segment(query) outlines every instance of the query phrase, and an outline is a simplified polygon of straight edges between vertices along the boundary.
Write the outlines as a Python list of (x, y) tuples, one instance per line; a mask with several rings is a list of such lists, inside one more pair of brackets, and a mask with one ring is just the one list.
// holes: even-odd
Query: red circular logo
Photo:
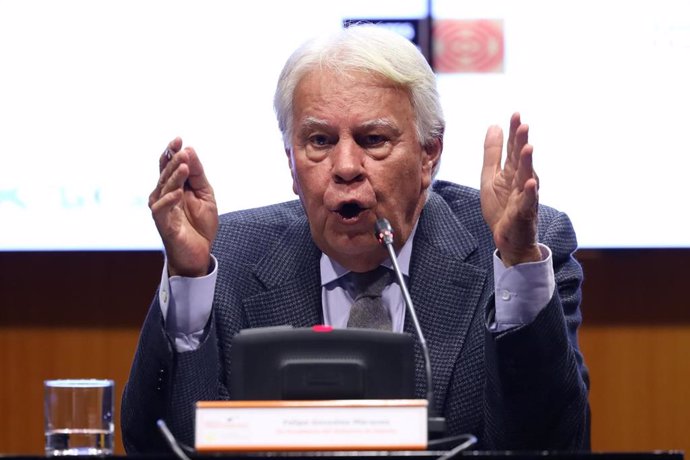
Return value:
[(433, 24), (434, 64), (435, 70), (442, 73), (463, 72), (503, 72), (504, 44), (503, 24), (501, 20), (437, 20)]

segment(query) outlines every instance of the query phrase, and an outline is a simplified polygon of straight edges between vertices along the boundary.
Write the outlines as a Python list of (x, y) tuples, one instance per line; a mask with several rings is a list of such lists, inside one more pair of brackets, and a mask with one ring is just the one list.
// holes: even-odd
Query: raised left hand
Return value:
[(503, 144), (503, 130), (497, 126), (491, 126), (487, 131), (484, 147), (484, 159), (482, 171), (480, 192), (482, 213), (493, 234), (495, 243), (504, 264), (510, 266), (521, 263), (541, 260), (541, 252), (537, 244), (538, 190), (538, 178), (532, 165), (533, 147), (528, 142), (529, 127), (521, 122), (520, 113), (514, 113), (511, 118), (505, 163), (501, 168)]

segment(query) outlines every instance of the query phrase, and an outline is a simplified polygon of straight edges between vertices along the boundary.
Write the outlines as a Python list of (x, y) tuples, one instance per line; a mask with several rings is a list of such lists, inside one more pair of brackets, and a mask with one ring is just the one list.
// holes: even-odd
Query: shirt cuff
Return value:
[(217, 275), (217, 259), (211, 254), (212, 264), (212, 269), (208, 275), (201, 277), (168, 276), (167, 263), (167, 257), (164, 264), (159, 291), (159, 302), (162, 314), (165, 321), (165, 327), (167, 332), (175, 337), (190, 335), (202, 333), (210, 317)]
[(542, 261), (519, 264), (506, 268), (502, 261), (498, 256), (498, 251), (494, 251), (495, 309), (494, 323), (489, 326), (494, 331), (499, 332), (531, 323), (549, 302), (553, 295), (555, 288), (555, 278), (551, 250), (543, 244), (539, 244), (542, 256)]

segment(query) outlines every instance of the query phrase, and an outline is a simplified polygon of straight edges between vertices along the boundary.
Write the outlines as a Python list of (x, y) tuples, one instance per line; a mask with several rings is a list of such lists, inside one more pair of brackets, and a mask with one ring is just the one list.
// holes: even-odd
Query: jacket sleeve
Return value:
[(124, 389), (121, 411), (121, 426), (124, 446), (128, 454), (139, 453), (167, 452), (168, 448), (157, 426), (157, 419), (164, 420), (177, 440), (188, 445), (193, 445), (194, 405), (196, 401), (221, 399), (220, 394), (218, 349), (213, 314), (209, 322), (208, 332), (197, 350), (179, 353), (175, 351), (171, 340), (166, 333), (158, 300), (154, 299), (143, 326), (127, 384)]
[(486, 375), (485, 394), (485, 422), (483, 447), (491, 449), (537, 450), (589, 450), (590, 431), (588, 395), (589, 379), (577, 341), (577, 330), (581, 322), (580, 304), (581, 298), (582, 268), (573, 256), (577, 246), (574, 230), (567, 215), (560, 213), (542, 230), (541, 241), (552, 250), (556, 287), (553, 297), (532, 323), (500, 333), (492, 333), (487, 329), (485, 336)]

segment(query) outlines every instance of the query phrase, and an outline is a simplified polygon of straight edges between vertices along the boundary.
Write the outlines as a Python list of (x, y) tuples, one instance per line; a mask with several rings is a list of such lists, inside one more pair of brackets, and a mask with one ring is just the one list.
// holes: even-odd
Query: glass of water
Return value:
[(74, 455), (111, 455), (113, 451), (113, 436), (114, 432), (113, 409), (114, 380), (80, 379), (61, 379), (59, 380), (45, 380), (44, 385), (45, 440), (45, 452), (47, 456)]

